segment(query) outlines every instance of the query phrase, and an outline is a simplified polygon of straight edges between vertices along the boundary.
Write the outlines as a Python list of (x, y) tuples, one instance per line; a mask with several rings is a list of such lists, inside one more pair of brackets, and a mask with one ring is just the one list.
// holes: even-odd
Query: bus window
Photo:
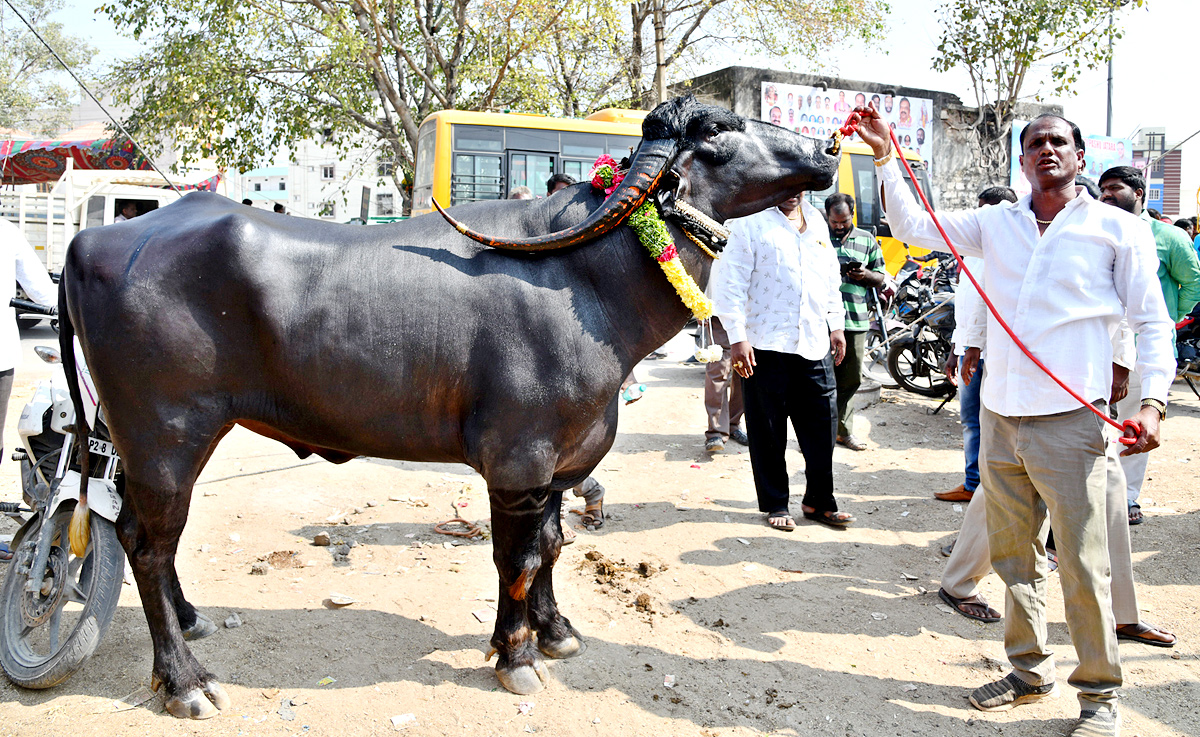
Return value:
[(574, 160), (564, 159), (562, 163), (562, 173), (566, 174), (572, 177), (577, 181), (582, 181), (590, 170), (592, 161)]
[(619, 162), (624, 157), (630, 156), (630, 149), (636, 149), (642, 138), (631, 136), (608, 135), (608, 153)]
[(480, 200), (493, 200), (502, 198), (501, 157), (455, 153), (451, 183), (451, 204), (455, 205)]
[(857, 226), (867, 230), (878, 226), (879, 222), (875, 181), (875, 167), (871, 156), (858, 154), (852, 154), (851, 159), (851, 166), (854, 182), (854, 194), (856, 202), (856, 210)]
[(557, 153), (559, 149), (559, 131), (513, 128), (507, 128), (505, 132), (505, 148), (535, 151), (553, 152)]
[(510, 152), (508, 161), (509, 167), (507, 192), (511, 193), (515, 187), (526, 186), (536, 195), (544, 193), (547, 180), (554, 174), (554, 157), (546, 155), (520, 152)]
[(432, 122), (420, 128), (418, 140), (413, 193), (413, 208), (417, 210), (427, 209), (431, 207), (435, 160), (436, 123)]
[(606, 138), (603, 134), (564, 132), (561, 134), (562, 142), (561, 154), (565, 157), (577, 157), (583, 159), (588, 159), (590, 163), (600, 156), (606, 153)]
[(487, 126), (459, 125), (452, 125), (453, 135), (453, 148), (457, 151), (461, 150), (491, 152), (500, 152), (504, 150), (504, 130), (499, 127)]
[(821, 191), (809, 191), (805, 193), (805, 197), (812, 206), (824, 212), (824, 203), (827, 197), (838, 191), (838, 181), (835, 173), (835, 180), (831, 186)]

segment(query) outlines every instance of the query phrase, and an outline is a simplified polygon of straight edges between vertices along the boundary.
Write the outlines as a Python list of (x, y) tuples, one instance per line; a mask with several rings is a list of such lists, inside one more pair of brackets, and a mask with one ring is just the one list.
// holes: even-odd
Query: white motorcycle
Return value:
[[(18, 428), (22, 446), (11, 455), (20, 466), (24, 504), (1, 503), (0, 511), (22, 524), (12, 540), (13, 555), (0, 590), (0, 665), (12, 683), (29, 688), (48, 688), (67, 680), (94, 652), (114, 618), (124, 576), (124, 554), (113, 525), (121, 508), (120, 483), (121, 465), (97, 402), (97, 394), (76, 341), (74, 347), (84, 408), (92, 435), (86, 440), (91, 454), (88, 493), (92, 536), (83, 557), (72, 554), (67, 531), (79, 496), (81, 480), (76, 457), (76, 418), (58, 348), (39, 346), (34, 350), (42, 360), (55, 366), (52, 378), (39, 384), (31, 401), (23, 409)], [(56, 309), (24, 301), (20, 308), (53, 316)]]

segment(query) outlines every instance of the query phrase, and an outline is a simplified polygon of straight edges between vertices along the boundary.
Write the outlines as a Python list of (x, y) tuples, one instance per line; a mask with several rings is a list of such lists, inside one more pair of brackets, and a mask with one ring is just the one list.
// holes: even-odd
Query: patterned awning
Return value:
[(91, 170), (150, 170), (151, 166), (145, 158), (137, 154), (131, 142), (108, 139), (89, 140), (0, 140), (0, 184), (22, 184), (57, 181), (65, 171), (67, 158), (72, 159), (74, 169)]

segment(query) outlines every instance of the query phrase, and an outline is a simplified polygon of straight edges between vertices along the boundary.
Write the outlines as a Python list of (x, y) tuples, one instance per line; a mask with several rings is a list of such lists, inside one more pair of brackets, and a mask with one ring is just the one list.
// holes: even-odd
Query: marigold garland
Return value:
[[(713, 305), (683, 266), (672, 237), (653, 204), (647, 201), (635, 210), (628, 221), (641, 243), (656, 260), (681, 299), (698, 320), (707, 320), (713, 315)], [(589, 175), (595, 188), (604, 189), (607, 196), (611, 194), (625, 176), (616, 169), (616, 162), (606, 155), (599, 157)]]

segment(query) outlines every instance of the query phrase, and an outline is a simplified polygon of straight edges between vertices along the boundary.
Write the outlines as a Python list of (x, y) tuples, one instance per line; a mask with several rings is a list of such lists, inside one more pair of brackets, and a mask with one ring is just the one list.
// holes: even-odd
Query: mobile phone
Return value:
[(848, 272), (862, 267), (862, 262), (858, 261), (849, 261), (841, 264), (841, 273), (844, 274), (848, 273)]

